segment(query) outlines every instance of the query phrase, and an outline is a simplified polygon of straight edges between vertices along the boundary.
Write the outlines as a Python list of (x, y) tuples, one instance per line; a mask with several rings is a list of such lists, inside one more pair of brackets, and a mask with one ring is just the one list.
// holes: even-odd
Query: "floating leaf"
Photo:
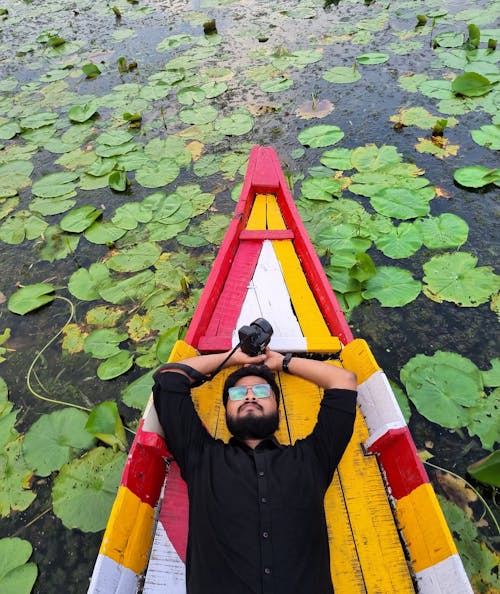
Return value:
[(484, 146), (493, 150), (500, 150), (500, 125), (486, 125), (477, 130), (472, 130), (471, 133), (473, 139), (478, 145)]
[(500, 358), (496, 358), (491, 361), (492, 369), (485, 371), (481, 371), (484, 385), (488, 387), (500, 387)]
[(126, 230), (110, 222), (104, 222), (97, 220), (84, 231), (84, 236), (89, 242), (97, 244), (111, 244), (121, 238), (126, 232)]
[(113, 190), (120, 192), (124, 192), (127, 189), (129, 182), (125, 171), (115, 171), (110, 174), (108, 179), (109, 183), (109, 187)]
[(28, 313), (53, 301), (55, 288), (51, 285), (47, 283), (37, 283), (39, 284), (29, 285), (22, 287), (12, 294), (8, 302), (8, 309), (12, 312), (21, 315)]
[(361, 75), (355, 66), (351, 67), (336, 66), (332, 68), (324, 73), (323, 78), (329, 82), (336, 83), (345, 84), (352, 83), (358, 81), (361, 77)]
[(443, 32), (435, 36), (433, 43), (434, 47), (444, 47), (448, 48), (461, 47), (464, 42), (464, 37), (463, 33), (457, 32)]
[(52, 262), (65, 258), (76, 251), (79, 242), (80, 236), (76, 234), (69, 234), (61, 230), (59, 226), (53, 225), (47, 228), (44, 234), (45, 241), (40, 253), (40, 259)]
[(156, 243), (146, 242), (122, 250), (118, 253), (112, 256), (106, 263), (108, 268), (119, 272), (136, 272), (150, 267), (157, 261), (161, 253), (161, 247)]
[(102, 380), (108, 380), (113, 379), (131, 369), (134, 361), (134, 356), (127, 351), (123, 351), (123, 350), (100, 364), (97, 370), (97, 376)]
[(430, 210), (429, 201), (434, 195), (434, 190), (426, 188), (422, 190), (412, 190), (402, 187), (389, 187), (381, 190), (372, 196), (370, 201), (374, 209), (385, 216), (405, 220), (427, 215)]
[(476, 267), (477, 258), (467, 252), (457, 252), (457, 253), (438, 255), (432, 258), (423, 266), (424, 274), (424, 295), (437, 302), (450, 301), (462, 307), (475, 307), (488, 301), (491, 296), (500, 289), (500, 277), (494, 274), (491, 267)]
[(401, 307), (415, 300), (420, 293), (422, 284), (414, 279), (409, 271), (395, 267), (387, 267), (383, 266), (377, 268), (377, 272), (375, 276), (367, 281), (366, 288), (362, 293), (363, 297), (366, 299), (376, 298), (383, 307)]
[(29, 507), (35, 497), (35, 493), (30, 490), (30, 484), (33, 477), (33, 472), (27, 465), (24, 458), (22, 450), (22, 445), (23, 435), (6, 444), (0, 452), (0, 517), (6, 517), (10, 515), (12, 511), (22, 511)]
[(96, 77), (100, 75), (102, 73), (101, 72), (97, 65), (96, 65), (92, 63), (88, 63), (83, 65), (82, 68), (83, 73), (86, 75), (86, 78), (91, 79)]
[(459, 75), (452, 81), (451, 88), (455, 94), (467, 97), (477, 97), (482, 96), (490, 92), (493, 87), (490, 80), (478, 73), (472, 72), (466, 72)]
[(472, 464), (467, 467), (467, 472), (478, 481), (500, 488), (500, 451), (499, 449), (486, 457)]
[(218, 112), (216, 108), (210, 105), (204, 105), (190, 109), (184, 109), (179, 112), (179, 116), (182, 121), (188, 124), (194, 124), (199, 125), (206, 124), (213, 121), (217, 118)]
[(406, 258), (412, 255), (418, 251), (422, 245), (422, 236), (419, 227), (413, 223), (402, 223), (397, 226), (392, 228), (390, 232), (381, 235), (375, 242), (378, 248), (388, 257), (397, 259), (400, 258)]
[(81, 233), (86, 229), (96, 220), (100, 217), (103, 211), (92, 206), (86, 205), (71, 211), (61, 219), (60, 224), (61, 228), (65, 231), (75, 233)]
[(152, 392), (153, 380), (153, 374), (155, 370), (151, 370), (126, 386), (121, 393), (122, 399), (125, 404), (130, 407), (144, 410), (147, 403)]
[(37, 577), (38, 571), (37, 567), (35, 563), (27, 563), (32, 554), (32, 545), (27, 541), (16, 537), (0, 539), (0, 591), (4, 594), (30, 594)]
[(103, 263), (92, 263), (88, 269), (81, 268), (74, 272), (71, 276), (68, 283), (68, 289), (72, 295), (81, 300), (88, 301), (97, 300), (100, 296), (99, 289), (109, 283), (109, 270)]
[(177, 95), (177, 99), (181, 104), (189, 106), (204, 100), (206, 95), (202, 89), (198, 87), (184, 87), (178, 91)]
[(338, 126), (324, 125), (318, 125), (305, 129), (298, 134), (298, 139), (301, 144), (315, 148), (329, 146), (337, 143), (344, 137), (344, 133)]
[(342, 148), (338, 148), (325, 151), (321, 157), (320, 162), (328, 168), (342, 171), (352, 169), (351, 156), (352, 152), (350, 149)]
[(84, 345), (85, 352), (90, 354), (94, 357), (100, 359), (106, 359), (115, 355), (121, 352), (118, 345), (127, 339), (128, 337), (127, 333), (119, 333), (117, 330), (108, 328), (102, 328), (94, 331), (86, 337)]
[(428, 217), (420, 220), (419, 225), (423, 240), (424, 245), (431, 249), (442, 249), (459, 247), (467, 241), (469, 228), (467, 222), (452, 213), (444, 213), (436, 217)]
[(478, 188), (486, 186), (490, 183), (494, 183), (500, 181), (500, 169), (490, 169), (486, 167), (478, 165), (473, 166), (465, 166), (454, 171), (454, 178), (456, 182), (465, 187)]
[(276, 93), (284, 91), (292, 87), (293, 85), (293, 80), (284, 76), (280, 76), (282, 77), (277, 77), (264, 81), (260, 85), (260, 89), (267, 93)]
[(466, 426), (469, 418), (468, 408), (473, 406), (481, 397), (482, 385), (480, 373), (477, 367), (468, 359), (458, 354), (450, 352), (437, 351), (432, 357), (420, 354), (409, 360), (401, 369), (400, 376), (410, 398), (420, 413), (428, 419), (445, 427), (454, 429)]
[(230, 136), (238, 136), (246, 134), (253, 128), (254, 120), (251, 115), (245, 112), (238, 112), (229, 116), (218, 119), (214, 124), (215, 130), (223, 134)]
[(121, 452), (115, 452), (109, 448), (100, 447), (92, 450), (83, 457), (72, 461), (64, 465), (54, 481), (52, 496), (54, 513), (59, 517), (67, 528), (77, 528), (85, 532), (97, 532), (104, 529), (114, 501), (127, 455)]
[(73, 106), (69, 109), (68, 114), (69, 119), (73, 122), (82, 123), (87, 121), (96, 114), (97, 110), (97, 101), (90, 101), (90, 102), (83, 104)]
[(101, 403), (93, 408), (89, 415), (85, 426), (85, 430), (108, 445), (112, 446), (115, 451), (125, 451), (126, 447), (126, 439), (125, 430), (119, 414), (116, 402), (112, 401), (107, 401)]
[(31, 181), (30, 176), (33, 170), (33, 165), (30, 161), (22, 160), (13, 160), (4, 164), (0, 164), (0, 198), (15, 196), (18, 191), (31, 185)]
[(332, 103), (325, 99), (320, 101), (314, 100), (308, 101), (299, 106), (300, 107), (296, 110), (296, 114), (303, 119), (323, 118), (324, 117), (333, 111), (334, 108)]
[(33, 183), (32, 192), (34, 195), (44, 198), (50, 198), (63, 196), (67, 198), (71, 194), (74, 192), (76, 185), (74, 182), (79, 176), (79, 174), (75, 172), (64, 171), (62, 172), (51, 173), (44, 176)]
[(105, 300), (114, 304), (119, 304), (139, 298), (141, 296), (150, 294), (154, 287), (154, 273), (148, 269), (129, 278), (120, 280), (106, 286), (100, 287), (98, 289), (100, 296)]
[(387, 62), (389, 58), (388, 54), (377, 52), (371, 52), (373, 53), (368, 53), (357, 56), (356, 60), (358, 63), (366, 65), (381, 64)]
[(22, 243), (25, 239), (32, 240), (41, 237), (49, 225), (42, 219), (33, 214), (28, 211), (21, 210), (13, 215), (8, 217), (0, 227), (0, 239), (6, 243), (14, 245)]
[(170, 159), (163, 159), (155, 163), (151, 163), (137, 169), (135, 177), (137, 182), (144, 187), (149, 188), (157, 188), (167, 185), (176, 179), (180, 173), (180, 169), (176, 162)]
[(84, 429), (88, 416), (85, 412), (71, 408), (65, 408), (49, 414), (42, 415), (30, 428), (26, 433), (23, 444), (23, 451), (27, 462), (34, 470), (35, 474), (42, 476), (48, 476), (52, 471), (60, 469), (62, 465), (70, 460), (83, 450), (92, 447), (94, 440), (91, 434)]

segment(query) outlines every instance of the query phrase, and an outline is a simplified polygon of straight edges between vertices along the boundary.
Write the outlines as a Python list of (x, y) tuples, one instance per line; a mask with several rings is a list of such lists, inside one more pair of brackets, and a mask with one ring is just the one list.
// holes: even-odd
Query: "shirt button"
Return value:
[(267, 504), (267, 499), (266, 497), (262, 497), (261, 499), (261, 503), (265, 504), (266, 502)]
[(263, 477), (265, 475), (264, 471), (259, 471), (258, 474), (259, 477)]
[(263, 538), (267, 539), (269, 537), (269, 533), (266, 531), (265, 530), (262, 534)]
[(270, 575), (271, 574), (271, 570), (270, 568), (266, 568), (265, 567), (264, 572), (266, 575)]

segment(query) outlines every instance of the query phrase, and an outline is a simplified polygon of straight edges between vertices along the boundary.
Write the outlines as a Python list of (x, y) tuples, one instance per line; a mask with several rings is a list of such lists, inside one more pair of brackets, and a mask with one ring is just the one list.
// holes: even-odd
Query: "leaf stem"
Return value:
[(461, 476), (449, 470), (433, 464), (427, 461), (424, 461), (424, 465), (425, 464), (433, 468), (449, 474), (463, 481), (477, 496), (482, 503), (485, 509), (491, 517), (494, 525), (499, 535), (500, 535), (500, 527), (491, 509), (488, 504), (478, 491), (465, 479)]

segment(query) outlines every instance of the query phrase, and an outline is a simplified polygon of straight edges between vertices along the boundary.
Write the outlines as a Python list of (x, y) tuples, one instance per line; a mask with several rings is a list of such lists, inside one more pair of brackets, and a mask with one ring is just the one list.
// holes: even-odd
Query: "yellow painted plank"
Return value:
[(183, 359), (194, 356), (198, 354), (195, 348), (182, 340), (177, 340), (172, 349), (170, 356), (168, 360), (170, 362), (180, 361)]
[(403, 550), (376, 457), (364, 455), (361, 445), (368, 438), (368, 431), (362, 414), (358, 411), (354, 429), (354, 434), (339, 465), (338, 472), (349, 515), (349, 519), (356, 544), (357, 552), (361, 565), (367, 593), (390, 594), (397, 592), (401, 594), (415, 592)]
[(272, 243), (281, 266), (283, 274), (303, 335), (320, 338), (332, 336), (327, 326), (313, 294), (310, 288), (292, 243), (290, 240), (273, 241)]
[(120, 485), (116, 497), (99, 552), (137, 573), (141, 573), (146, 566), (153, 533), (154, 511), (152, 507), (142, 501), (126, 487)]
[(262, 194), (258, 194), (255, 198), (254, 204), (247, 224), (246, 229), (251, 230), (265, 230), (267, 223), (267, 195)]
[(275, 230), (282, 230), (287, 229), (280, 210), (275, 196), (270, 194), (271, 195), (267, 195), (267, 228)]
[(432, 566), (457, 553), (456, 547), (432, 486), (426, 483), (419, 486), (409, 494), (396, 502), (397, 515), (409, 550), (414, 569), (417, 572)]
[(381, 370), (374, 357), (366, 341), (362, 339), (355, 339), (344, 347), (341, 354), (342, 363), (344, 367), (356, 373), (358, 383), (362, 383), (377, 371)]

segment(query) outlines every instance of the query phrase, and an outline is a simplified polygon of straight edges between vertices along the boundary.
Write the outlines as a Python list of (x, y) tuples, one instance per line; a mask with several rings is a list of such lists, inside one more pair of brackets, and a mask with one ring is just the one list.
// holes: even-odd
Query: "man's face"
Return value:
[(271, 390), (269, 397), (263, 398), (256, 398), (250, 387), (256, 385), (266, 383), (264, 379), (258, 376), (246, 376), (237, 381), (236, 386), (244, 386), (248, 388), (245, 397), (241, 400), (234, 401), (229, 398), (227, 402), (226, 413), (226, 419), (229, 431), (236, 437), (243, 439), (262, 439), (271, 435), (277, 430), (279, 422), (279, 413), (275, 395)]

